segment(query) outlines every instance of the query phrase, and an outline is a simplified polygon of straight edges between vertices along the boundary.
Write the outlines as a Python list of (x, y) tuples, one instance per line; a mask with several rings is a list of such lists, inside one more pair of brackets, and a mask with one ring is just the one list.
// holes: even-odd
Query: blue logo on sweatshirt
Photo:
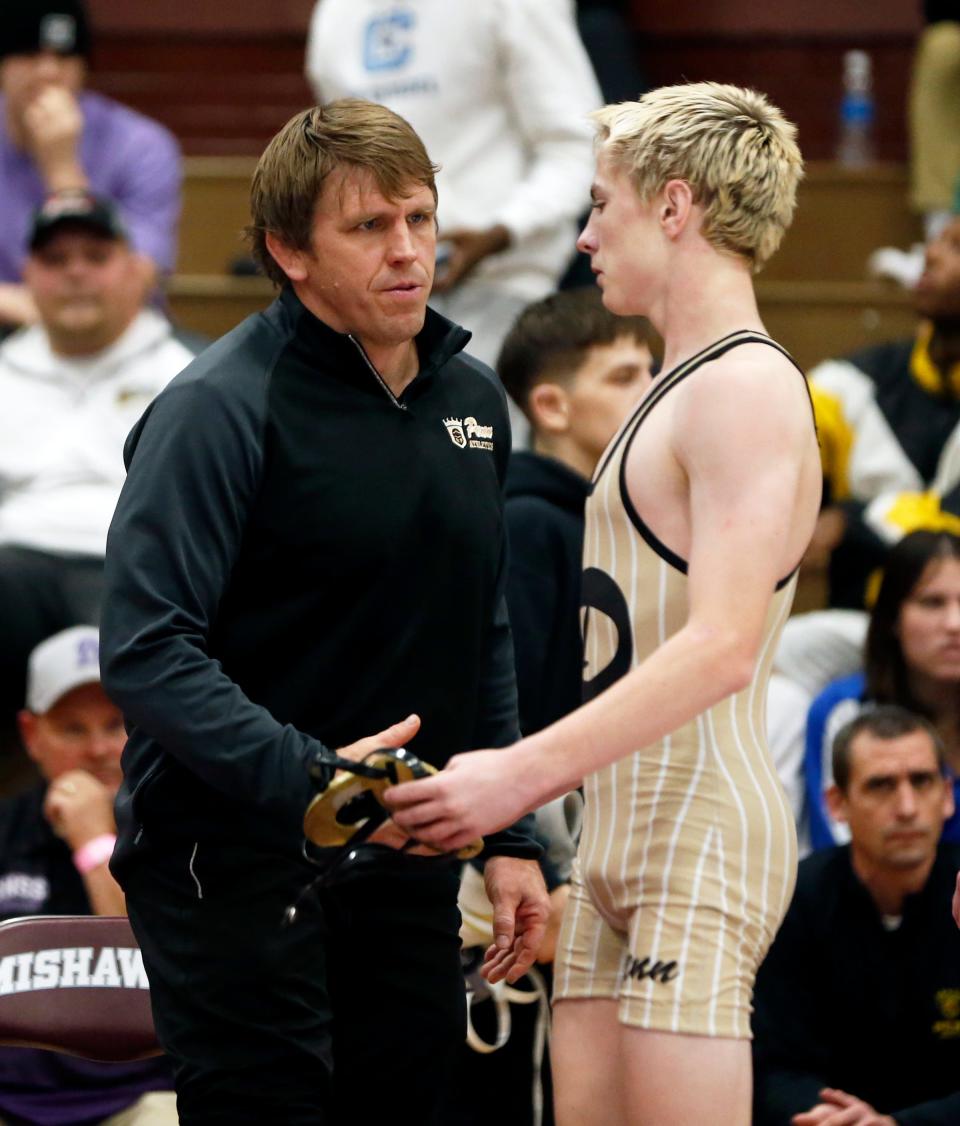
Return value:
[(397, 8), (390, 12), (372, 18), (367, 25), (364, 35), (364, 67), (370, 72), (390, 70), (400, 68), (410, 61), (414, 50), (409, 36), (415, 25), (415, 13), (409, 9)]

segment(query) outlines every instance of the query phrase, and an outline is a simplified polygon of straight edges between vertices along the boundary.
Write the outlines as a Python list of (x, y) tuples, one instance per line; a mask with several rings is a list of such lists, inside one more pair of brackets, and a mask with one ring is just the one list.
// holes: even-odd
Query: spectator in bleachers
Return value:
[(146, 283), (116, 207), (84, 190), (60, 192), (50, 197), (35, 217), (24, 278), (42, 320), (11, 335), (0, 346), (0, 615), (3, 625), (0, 652), (0, 726), (10, 727), (22, 699), (27, 654), (44, 637), (70, 625), (98, 620), (101, 578), (107, 529), (124, 477), (122, 447), (127, 434), (151, 399), (192, 359), (196, 348), (185, 344), (162, 315), (144, 307)]
[[(830, 784), (830, 749), (837, 731), (855, 716), (878, 705), (898, 705), (924, 716), (936, 727), (945, 748), (946, 766), (960, 806), (960, 538), (950, 533), (919, 531), (907, 535), (890, 551), (867, 631), (862, 671), (834, 680), (814, 699), (807, 717), (804, 756), (810, 839), (815, 849), (847, 841), (845, 826), (833, 819), (824, 795)], [(960, 813), (955, 813), (946, 820), (945, 839), (960, 842)]]
[(35, 321), (38, 313), (21, 281), (26, 243), (32, 214), (48, 194), (64, 189), (89, 189), (112, 200), (118, 207), (148, 282), (174, 267), (182, 172), (180, 150), (173, 136), (155, 121), (84, 87), (91, 46), (90, 26), (83, 0), (4, 0), (0, 14), (0, 295), (0, 326)]
[[(592, 130), (587, 114), (601, 105), (601, 96), (568, 0), (474, 0), (469, 5), (436, 0), (385, 6), (377, 0), (319, 0), (313, 13), (307, 51), (306, 73), (320, 101), (352, 95), (383, 103), (409, 120), (438, 164), (440, 243), (431, 307), (472, 332), (469, 352), (493, 367), (505, 334), (522, 308), (555, 289), (574, 253), (577, 218), (587, 206), (592, 170)], [(512, 411), (516, 446), (527, 429), (521, 414)]]
[[(100, 685), (97, 629), (80, 625), (45, 639), (30, 655), (26, 707), (18, 715), (23, 744), (42, 774), (42, 782), (23, 793), (0, 801), (0, 918), (55, 914), (125, 915), (124, 895), (107, 868), (116, 835), (112, 804), (121, 778), (120, 757), (125, 741), (123, 718)], [(177, 1121), (171, 1071), (165, 1059), (126, 1064), (103, 1064), (36, 1049), (0, 1047), (0, 1126), (7, 1122), (25, 1126), (93, 1126), (94, 1122), (122, 1126), (173, 1126)]]
[(930, 723), (897, 707), (882, 707), (861, 716), (839, 734), (833, 749), (835, 782), (829, 798), (836, 815), (849, 825), (852, 843), (808, 856), (800, 865), (795, 896), (756, 981), (754, 1014), (755, 1126), (954, 1126), (960, 1119), (960, 934), (951, 917), (951, 899), (960, 856), (960, 846), (940, 841), (941, 825), (953, 809), (953, 793), (943, 774), (943, 754), (939, 736)]
[[(580, 630), (580, 597), (585, 503), (593, 470), (611, 438), (650, 382), (656, 335), (644, 317), (617, 317), (604, 308), (598, 288), (560, 292), (526, 307), (506, 336), (497, 365), (502, 381), (531, 424), (532, 452), (513, 450), (507, 472), (505, 510), (510, 546), (507, 598), (516, 659), (521, 732), (529, 736), (576, 708), (580, 704), (583, 664)], [(444, 1121), (451, 1126), (472, 1126), (495, 1121), (502, 1126), (528, 1126), (535, 1121), (537, 1098), (533, 1080), (540, 1065), (544, 1089), (541, 1124), (553, 1123), (543, 1035), (538, 1041), (540, 1012), (535, 1004), (510, 1005), (511, 1037), (503, 1048), (489, 1056), (464, 1048), (452, 1089), (471, 1093), (447, 1109)], [(579, 823), (579, 795), (573, 794), (537, 811), (537, 829), (546, 854), (541, 864), (551, 898), (551, 925), (537, 961), (551, 964), (567, 892), (576, 841), (569, 822)], [(467, 871), (460, 900), (464, 917), (490, 917), (490, 906), (479, 903), (480, 883)], [(474, 1010), (473, 1021), (493, 1020), (492, 1006)], [(472, 936), (485, 947), (493, 934)], [(493, 1040), (496, 1028), (479, 1030)]]
[(914, 293), (914, 305), (920, 319), (914, 338), (870, 347), (844, 359), (824, 361), (810, 372), (810, 383), (816, 410), (826, 482), (824, 507), (805, 562), (810, 567), (829, 567), (831, 606), (863, 608), (870, 577), (882, 563), (887, 547), (915, 528), (960, 530), (960, 296), (960, 216), (955, 216), (941, 234), (927, 245), (925, 270)]

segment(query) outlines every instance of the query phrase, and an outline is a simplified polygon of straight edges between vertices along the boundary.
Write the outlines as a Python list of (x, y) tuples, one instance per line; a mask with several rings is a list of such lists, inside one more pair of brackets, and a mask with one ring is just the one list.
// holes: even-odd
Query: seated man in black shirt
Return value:
[(757, 979), (754, 1016), (755, 1120), (758, 1126), (946, 1126), (960, 1121), (960, 934), (952, 922), (950, 906), (960, 846), (938, 843), (943, 822), (953, 809), (952, 789), (944, 777), (940, 736), (926, 721), (895, 706), (881, 706), (858, 717), (838, 734), (833, 749), (835, 784), (827, 794), (834, 815), (850, 824), (851, 845), (817, 852), (800, 863), (796, 895)]
[[(121, 779), (120, 758), (126, 739), (122, 716), (101, 688), (97, 629), (79, 625), (49, 637), (32, 651), (29, 662), (26, 708), (17, 716), (24, 745), (44, 781), (23, 793), (0, 802), (0, 919), (29, 915), (78, 914), (125, 915), (124, 895), (107, 868), (115, 839), (113, 800)], [(113, 1126), (122, 1120), (123, 1126), (172, 1126), (177, 1120), (171, 1070), (165, 1059), (123, 1064), (96, 1063), (48, 1051), (0, 1047), (0, 1123), (14, 1122), (28, 1126)]]

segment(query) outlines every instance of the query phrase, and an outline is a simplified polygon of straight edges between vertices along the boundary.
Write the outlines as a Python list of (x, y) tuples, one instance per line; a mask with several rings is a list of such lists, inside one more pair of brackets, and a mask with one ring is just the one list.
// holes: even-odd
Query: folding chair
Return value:
[(152, 1022), (148, 984), (139, 950), (126, 917), (86, 916), (30, 916), (0, 922), (0, 1044), (49, 1049), (99, 1061), (114, 1062), (141, 1060), (161, 1053)]

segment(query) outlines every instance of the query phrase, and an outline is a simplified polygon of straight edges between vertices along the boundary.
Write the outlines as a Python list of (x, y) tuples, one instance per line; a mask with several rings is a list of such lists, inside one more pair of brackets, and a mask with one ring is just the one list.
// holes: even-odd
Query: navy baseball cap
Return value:
[(49, 196), (35, 213), (28, 241), (29, 250), (35, 250), (41, 247), (59, 227), (65, 224), (84, 226), (108, 238), (127, 241), (128, 234), (115, 205), (107, 198), (82, 189), (64, 189)]
[(3, 0), (0, 13), (0, 60), (9, 55), (32, 54), (47, 50), (66, 56), (77, 55), (89, 58), (91, 45), (89, 21), (83, 0)]

